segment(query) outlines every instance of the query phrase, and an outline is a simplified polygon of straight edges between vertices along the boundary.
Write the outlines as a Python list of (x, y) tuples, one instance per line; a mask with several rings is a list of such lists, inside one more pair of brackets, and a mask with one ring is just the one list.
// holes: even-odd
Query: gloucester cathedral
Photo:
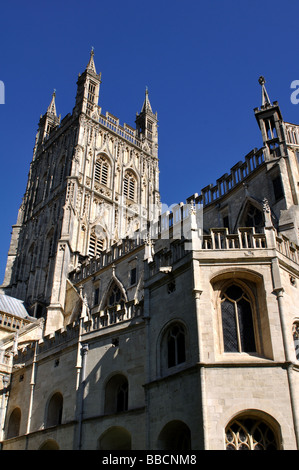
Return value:
[(162, 213), (159, 190), (158, 122), (147, 92), (134, 126), (120, 123), (118, 118), (108, 112), (103, 114), (99, 102), (101, 75), (97, 72), (92, 51), (86, 68), (78, 77), (76, 98), (72, 112), (62, 119), (57, 114), (54, 92), (47, 111), (40, 118), (25, 192), (12, 233), (0, 298), (0, 445), (3, 450), (214, 450), (299, 450), (299, 125), (284, 121), (278, 102), (270, 100), (263, 77), (259, 79), (262, 97), (260, 107), (253, 109), (261, 134), (262, 147), (255, 148), (218, 179), (170, 210)]

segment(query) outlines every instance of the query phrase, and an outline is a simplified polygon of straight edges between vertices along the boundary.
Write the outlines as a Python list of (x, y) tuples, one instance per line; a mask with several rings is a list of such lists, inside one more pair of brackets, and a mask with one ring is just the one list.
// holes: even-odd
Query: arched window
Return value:
[(62, 421), (63, 401), (63, 398), (61, 394), (62, 393), (56, 392), (51, 398), (48, 405), (47, 412), (46, 423), (46, 427), (55, 426), (60, 425)]
[(185, 332), (183, 326), (179, 324), (176, 324), (169, 328), (167, 335), (167, 351), (168, 367), (172, 367), (185, 362), (186, 357), (185, 356)]
[(222, 293), (221, 300), (222, 327), (223, 335), (223, 342), (224, 352), (243, 352), (252, 353), (256, 352), (256, 346), (253, 321), (252, 312), (252, 304), (249, 297), (242, 287), (233, 283)]
[(111, 451), (116, 450), (131, 450), (131, 436), (129, 432), (125, 428), (118, 426), (113, 426), (103, 433), (99, 439), (98, 444), (98, 450), (107, 450)]
[(98, 238), (94, 232), (92, 232), (90, 236), (89, 244), (89, 248), (88, 255), (91, 257), (97, 256), (101, 254), (101, 253), (105, 248), (105, 240), (101, 238)]
[(105, 313), (103, 320), (106, 327), (108, 323), (109, 324), (114, 324), (124, 319), (126, 315), (126, 310), (125, 303), (127, 300), (125, 294), (117, 283), (113, 282), (109, 289), (109, 290), (104, 299), (102, 306), (102, 308)]
[(188, 426), (182, 421), (175, 420), (166, 424), (160, 433), (158, 439), (158, 450), (169, 450), (179, 452), (191, 450), (191, 432)]
[(293, 335), (294, 345), (296, 357), (297, 360), (299, 360), (299, 322), (295, 322), (293, 325)]
[(47, 439), (39, 448), (39, 450), (59, 450), (59, 447), (56, 441), (52, 439)]
[(129, 410), (128, 409), (128, 382), (126, 377), (121, 374), (116, 374), (108, 381), (106, 386), (105, 393), (105, 413), (115, 413)]
[(249, 417), (245, 418), (236, 419), (228, 425), (225, 431), (225, 440), (226, 450), (277, 450), (278, 446), (277, 439), (272, 429), (262, 420)]
[(8, 426), (7, 435), (7, 439), (13, 438), (14, 437), (19, 436), (21, 417), (21, 411), (19, 408), (15, 408), (12, 412), (9, 419)]
[(246, 207), (246, 212), (243, 217), (243, 222), (246, 228), (247, 227), (254, 227), (256, 232), (261, 232), (263, 229), (265, 223), (264, 222), (264, 216), (261, 210), (260, 210), (255, 206), (252, 204), (248, 204), (247, 209)]
[(95, 169), (94, 174), (95, 182), (100, 183), (106, 186), (110, 185), (109, 184), (109, 164), (106, 158), (102, 156), (101, 156), (96, 159), (95, 165)]
[(137, 182), (135, 177), (133, 173), (128, 171), (125, 175), (124, 178), (124, 185), (123, 190), (124, 192), (124, 196), (134, 201), (136, 200), (137, 192)]
[(111, 287), (107, 296), (107, 307), (113, 307), (117, 305), (122, 305), (122, 307), (125, 300), (122, 292), (119, 286), (115, 283), (113, 283)]
[(186, 330), (183, 324), (179, 322), (174, 322), (168, 326), (166, 330), (162, 333), (162, 337), (159, 342), (160, 346), (160, 366), (160, 373), (164, 374), (171, 371), (169, 370), (186, 362)]

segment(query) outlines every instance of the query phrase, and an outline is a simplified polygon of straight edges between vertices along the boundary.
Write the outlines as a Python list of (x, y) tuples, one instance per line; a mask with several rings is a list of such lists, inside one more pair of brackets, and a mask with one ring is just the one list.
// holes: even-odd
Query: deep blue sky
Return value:
[(293, 105), (290, 100), (292, 80), (299, 80), (299, 37), (298, 28), (299, 4), (297, 0), (199, 0), (103, 1), (99, 0), (27, 1), (18, 0), (1, 4), (0, 49), (0, 79), (5, 83), (5, 104), (0, 106), (1, 165), (0, 186), (1, 215), (0, 252), (0, 277), (3, 278), (12, 225), (16, 222), (17, 213), (25, 188), (39, 116), (46, 111), (54, 87), (56, 91), (57, 112), (63, 116), (72, 111), (75, 101), (77, 75), (84, 70), (88, 62), (90, 50), (94, 46), (97, 71), (102, 73), (100, 100), (103, 112), (109, 111), (123, 122), (134, 125), (136, 111), (140, 111), (147, 85), (153, 110), (158, 112), (159, 126), (160, 185), (162, 202), (169, 205), (182, 201), (227, 172), (253, 148), (263, 146), (253, 111), (261, 102), (261, 90), (258, 80), (260, 75), (265, 75), (267, 89), (271, 99), (279, 101), (284, 119), (299, 124), (299, 105)]

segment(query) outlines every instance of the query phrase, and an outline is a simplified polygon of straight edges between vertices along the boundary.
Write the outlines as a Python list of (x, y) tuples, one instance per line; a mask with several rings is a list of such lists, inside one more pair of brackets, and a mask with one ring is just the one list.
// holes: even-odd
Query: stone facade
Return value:
[(92, 52), (87, 68), (78, 80), (78, 90), (73, 113), (60, 120), (56, 113), (55, 95), (41, 120), (24, 200), (12, 236), (3, 293), (23, 300), (29, 312), (25, 325), (1, 333), (1, 440), (3, 449), (73, 449), (222, 450), (226, 448), (299, 449), (298, 279), (299, 273), (298, 220), (298, 163), (299, 141), (298, 126), (284, 122), (277, 102), (271, 103), (261, 77), (262, 106), (254, 112), (263, 137), (263, 147), (252, 151), (228, 173), (166, 214), (155, 212), (159, 204), (157, 137), (157, 115), (152, 112), (147, 90), (141, 113), (136, 116), (136, 129), (119, 125), (118, 119), (108, 113), (104, 117), (98, 105), (100, 78), (96, 71)]

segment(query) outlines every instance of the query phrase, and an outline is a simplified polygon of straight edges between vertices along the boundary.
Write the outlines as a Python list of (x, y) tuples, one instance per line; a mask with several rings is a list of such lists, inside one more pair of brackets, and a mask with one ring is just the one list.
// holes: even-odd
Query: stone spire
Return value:
[(54, 89), (52, 96), (52, 98), (49, 106), (47, 110), (47, 113), (52, 115), (57, 116), (55, 100), (56, 94), (56, 90)]
[(90, 58), (88, 64), (86, 68), (86, 70), (93, 71), (95, 73), (96, 73), (96, 69), (94, 61), (94, 48), (92, 47), (90, 54)]
[(271, 102), (265, 86), (265, 78), (262, 76), (259, 77), (259, 82), (262, 88), (262, 106), (271, 106)]
[(145, 99), (142, 107), (141, 113), (145, 112), (149, 112), (148, 111), (152, 113), (152, 110), (151, 105), (149, 99), (148, 92), (148, 88), (146, 87), (145, 95)]

